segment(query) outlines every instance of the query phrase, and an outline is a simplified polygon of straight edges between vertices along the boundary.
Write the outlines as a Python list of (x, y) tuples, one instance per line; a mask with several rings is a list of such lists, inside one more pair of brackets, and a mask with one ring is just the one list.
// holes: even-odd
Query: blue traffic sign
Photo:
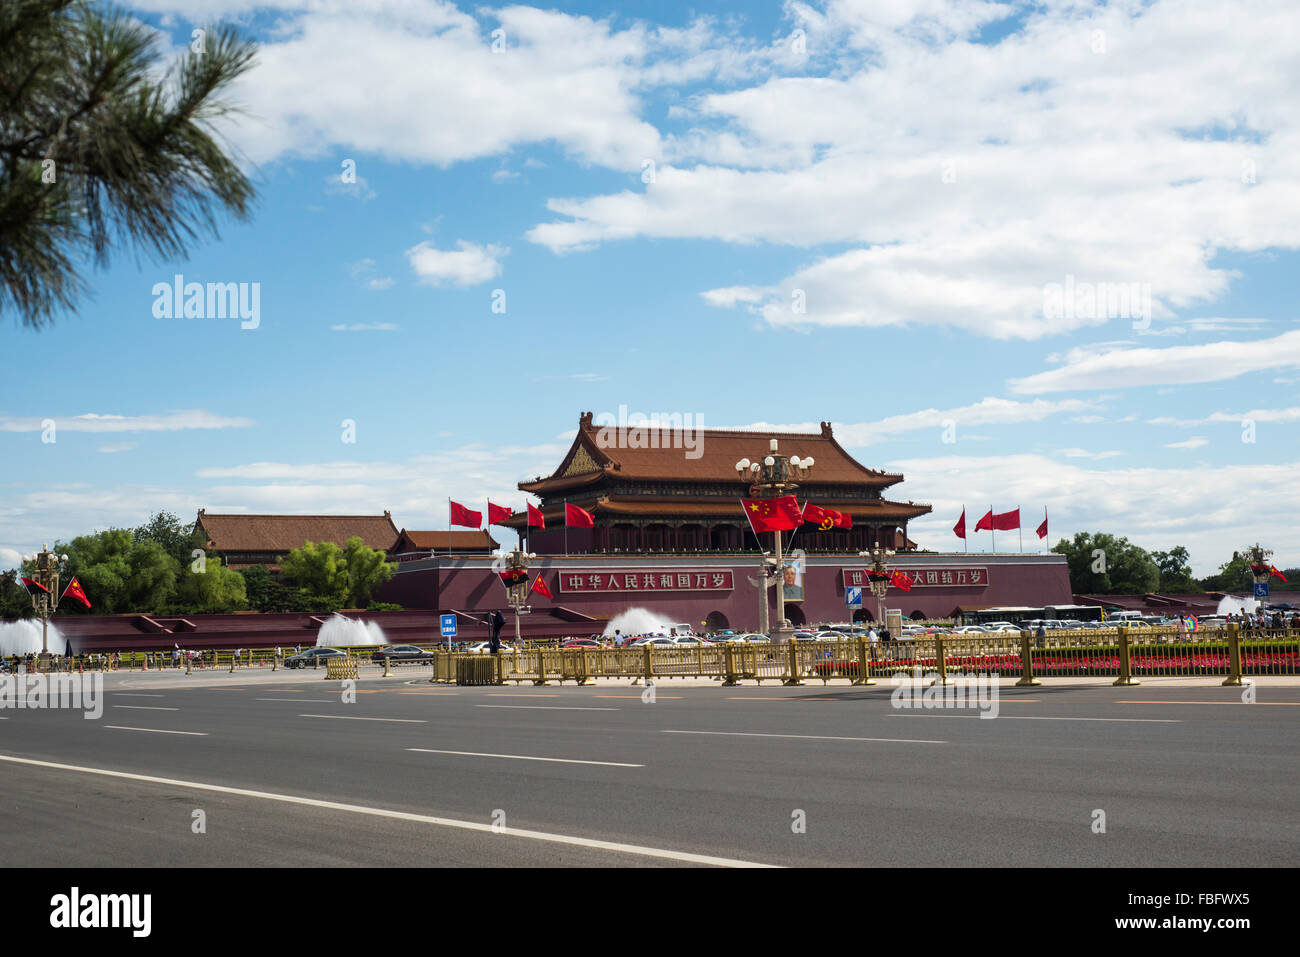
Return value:
[(1269, 582), (1260, 582), (1254, 584), (1254, 597), (1259, 598), (1268, 597), (1270, 593), (1269, 590)]
[(845, 596), (846, 607), (860, 607), (862, 604), (862, 587), (846, 587)]
[(441, 615), (441, 635), (444, 637), (455, 637), (457, 634), (457, 627), (456, 616), (452, 614)]

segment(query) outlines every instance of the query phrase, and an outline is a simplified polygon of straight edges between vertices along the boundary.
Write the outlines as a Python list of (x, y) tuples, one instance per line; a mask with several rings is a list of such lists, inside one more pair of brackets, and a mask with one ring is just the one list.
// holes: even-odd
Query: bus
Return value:
[(1007, 622), (1016, 625), (1031, 621), (1048, 620), (1083, 621), (1101, 621), (1104, 617), (1102, 606), (1074, 605), (1057, 605), (1053, 606), (1000, 606), (965, 609), (959, 609), (955, 619), (957, 625), (984, 625), (996, 622)]

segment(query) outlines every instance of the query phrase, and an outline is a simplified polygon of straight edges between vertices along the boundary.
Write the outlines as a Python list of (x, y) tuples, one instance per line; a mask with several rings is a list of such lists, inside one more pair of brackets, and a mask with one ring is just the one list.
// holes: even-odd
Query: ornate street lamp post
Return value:
[(39, 590), (31, 596), (34, 610), (42, 621), (42, 636), (43, 648), (38, 669), (44, 671), (49, 669), (48, 622), (58, 604), (60, 592), (59, 588), (61, 574), (68, 560), (68, 555), (58, 555), (50, 552), (47, 545), (43, 545), (42, 552), (28, 558), (32, 565), (32, 577), (44, 590)]
[(504, 557), (504, 568), (516, 582), (507, 586), (508, 603), (514, 614), (514, 638), (516, 646), (520, 644), (521, 636), (520, 615), (530, 613), (528, 604), (529, 586), (528, 563), (537, 557), (535, 554), (527, 553), (517, 547)]
[[(769, 453), (759, 461), (752, 462), (746, 457), (736, 463), (735, 467), (742, 481), (749, 481), (751, 496), (758, 498), (775, 498), (790, 494), (799, 486), (790, 478), (806, 479), (814, 465), (813, 457), (801, 459), (797, 456), (788, 457), (778, 452), (778, 439), (772, 438)], [(777, 605), (777, 623), (770, 635), (777, 644), (789, 640), (794, 629), (785, 614), (784, 586), (779, 581), (776, 585)], [(775, 530), (775, 572), (780, 575), (783, 569), (781, 530)], [(766, 609), (767, 566), (765, 561), (761, 575), (760, 594), (761, 608)]]
[(860, 552), (861, 557), (870, 558), (872, 563), (868, 578), (869, 588), (877, 603), (877, 622), (880, 627), (885, 627), (883, 603), (889, 585), (888, 570), (888, 560), (894, 556), (895, 551), (880, 547), (874, 547), (869, 550)]
[[(1248, 552), (1253, 582), (1256, 586), (1267, 583), (1271, 580), (1272, 572), (1268, 560), (1272, 555), (1274, 551), (1263, 549), (1257, 542)], [(1261, 608), (1267, 603), (1261, 600), (1259, 604)], [(1252, 592), (1260, 590), (1256, 588)]]

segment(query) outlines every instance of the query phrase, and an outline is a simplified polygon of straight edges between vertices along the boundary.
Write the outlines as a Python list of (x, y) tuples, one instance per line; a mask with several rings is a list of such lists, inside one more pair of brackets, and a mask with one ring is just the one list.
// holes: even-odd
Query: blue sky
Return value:
[[(447, 497), (523, 505), (515, 483), (558, 465), (581, 411), (691, 414), (711, 428), (762, 424), (812, 430), (824, 418), (863, 463), (907, 474), (896, 496), (935, 504), (911, 534), (926, 548), (961, 549), (949, 530), (961, 509), (1020, 508), (1030, 529), (1050, 509), (1052, 541), (1080, 530), (1113, 531), (1154, 550), (1185, 544), (1202, 575), (1258, 537), (1282, 564), (1299, 564), (1300, 338), (1294, 308), (1300, 237), (1300, 66), (1277, 39), (1300, 25), (1288, 2), (1261, 3), (1249, 19), (1225, 4), (1145, 3), (992, 3), (921, 0), (743, 4), (502, 7), (394, 0), (263, 5), (217, 0), (150, 0), (128, 5), (175, 54), (212, 17), (240, 23), (261, 45), (258, 65), (236, 92), (249, 116), (222, 129), (246, 159), (261, 196), (251, 223), (228, 223), (186, 261), (153, 263), (119, 252), (76, 313), (39, 332), (1, 325), (7, 371), (0, 400), (0, 568), (56, 537), (143, 522), (154, 510), (392, 512), (399, 527), (445, 528)], [(236, 319), (155, 318), (153, 286), (181, 273), (186, 281), (260, 284), (260, 325), (244, 330)], [(1103, 283), (1134, 292), (1132, 315), (1080, 299), (1062, 315), (1052, 289)]]

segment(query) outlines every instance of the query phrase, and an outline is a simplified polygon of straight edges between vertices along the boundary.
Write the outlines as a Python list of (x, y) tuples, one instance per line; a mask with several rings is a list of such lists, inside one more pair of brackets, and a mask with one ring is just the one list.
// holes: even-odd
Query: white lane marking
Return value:
[(207, 736), (207, 733), (168, 730), (162, 729), (152, 729), (121, 726), (111, 726), (104, 726), (108, 728), (122, 730), (186, 735), (197, 736)]
[(635, 768), (646, 767), (642, 764), (571, 759), (515, 755), (444, 750), (419, 748), (407, 748), (406, 750), (415, 752), (495, 758), (577, 764)]
[(349, 720), (377, 721), (386, 722), (409, 723), (427, 723), (426, 719), (401, 719), (377, 717), (367, 717), (335, 715), (300, 714), (299, 717), (319, 718)]
[(868, 742), (939, 744), (947, 744), (948, 741), (924, 739), (906, 739), (863, 737), (853, 737), (767, 733), (733, 732), (678, 730), (665, 730), (661, 733), (727, 736), (750, 736), (761, 737)]
[(174, 707), (150, 706), (111, 705), (115, 708), (137, 710), (150, 710), (177, 711), (181, 709)]
[(147, 697), (165, 697), (165, 695), (161, 694), (134, 693), (116, 692), (112, 692), (116, 696), (124, 696)]
[(716, 857), (645, 846), (618, 843), (547, 832), (513, 828), (497, 829), (491, 824), (451, 819), (381, 808), (341, 803), (280, 793), (260, 791), (96, 768), (63, 764), (0, 754), (0, 761), (138, 781), (148, 783), (241, 796), (333, 810), (515, 837), (620, 853), (706, 865), (729, 867), (771, 868), (780, 866), (744, 860)]
[(302, 703), (332, 703), (339, 699), (299, 699), (277, 698), (255, 698), (256, 701), (272, 701), (297, 704)]
[[(996, 720), (1038, 720), (1071, 721), (1117, 722), (1134, 723), (1182, 723), (1181, 719), (1143, 719), (1121, 718), (1077, 717), (1029, 716), (1007, 716), (999, 715)], [(890, 714), (889, 717), (919, 717), (973, 718), (978, 719), (979, 715), (933, 714)]]
[(510, 705), (490, 705), (480, 704), (475, 707), (484, 708), (510, 709), (553, 710), (603, 711), (610, 711), (621, 710), (617, 708), (590, 707), (550, 706)]

